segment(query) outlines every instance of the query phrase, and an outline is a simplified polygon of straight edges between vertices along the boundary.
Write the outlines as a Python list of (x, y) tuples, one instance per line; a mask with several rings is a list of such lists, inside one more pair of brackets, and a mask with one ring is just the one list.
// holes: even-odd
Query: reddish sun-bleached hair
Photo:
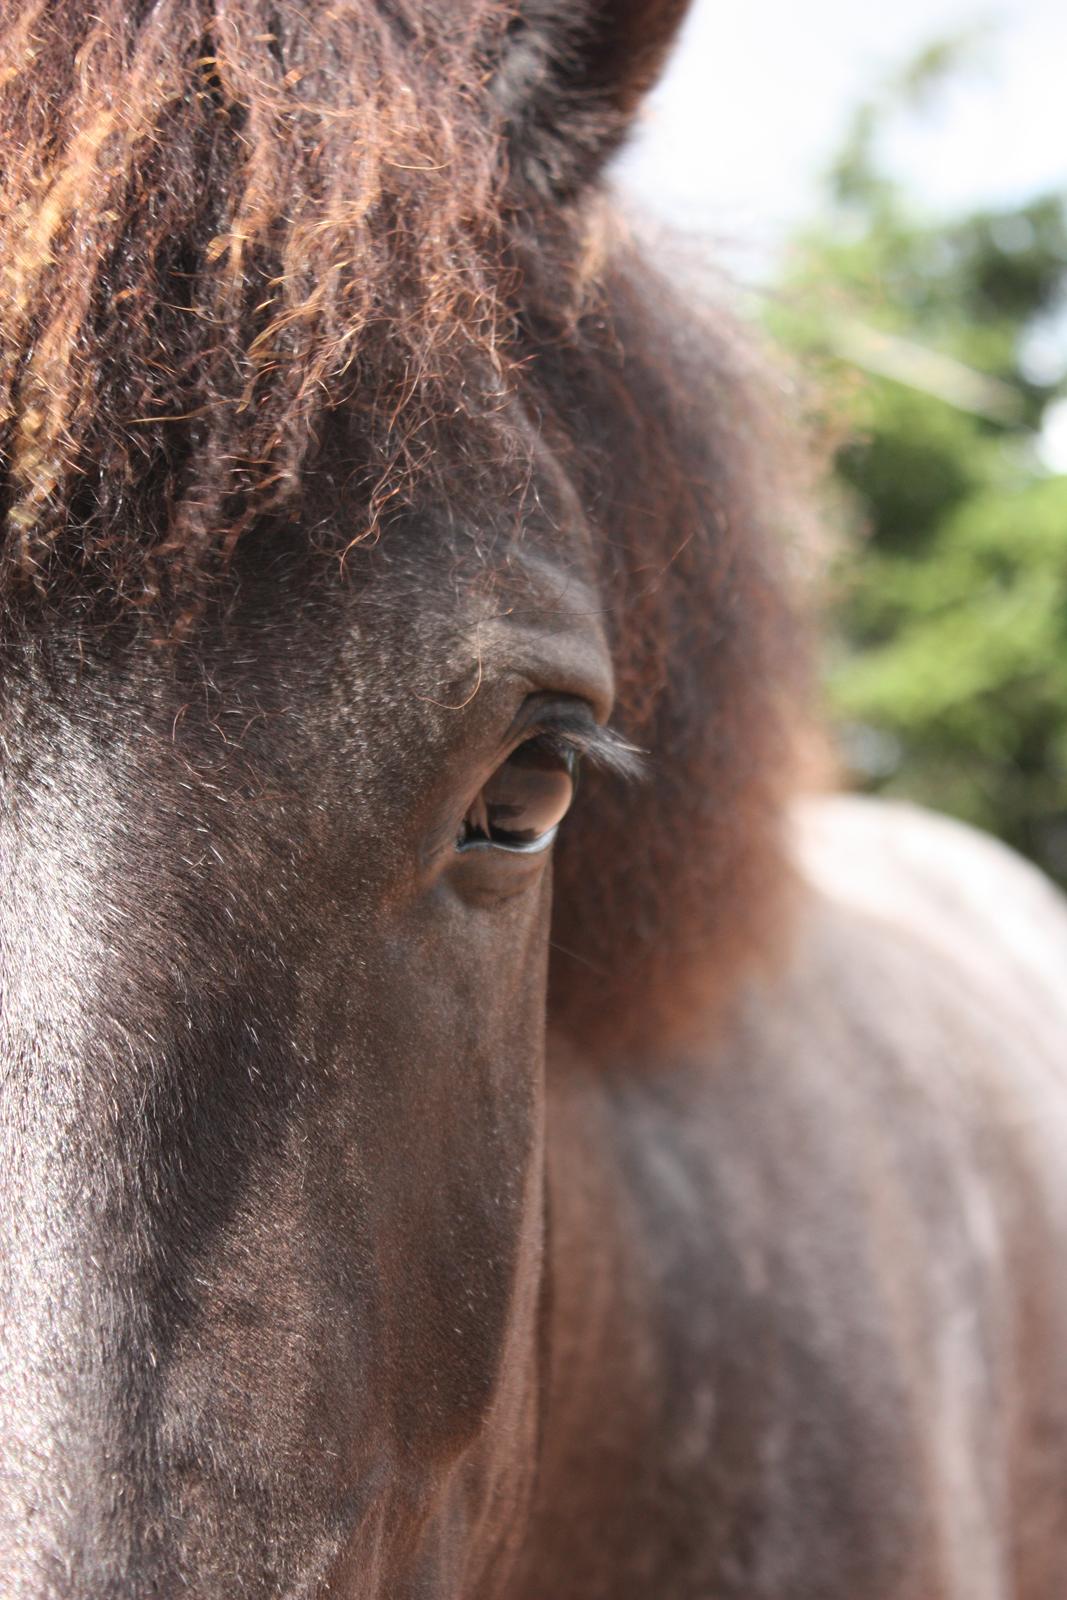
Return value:
[(775, 837), (787, 779), (797, 643), (776, 575), (783, 522), (781, 455), (744, 340), (673, 295), (608, 219), (597, 176), (657, 67), (684, 6), (680, 0), (620, 0), (610, 8), (497, 0), (337, 0), (306, 4), (238, 0), (10, 0), (0, 41), (0, 608), (66, 618), (119, 610), (151, 616), (170, 638), (190, 633), (205, 594), (264, 519), (291, 512), (330, 417), (342, 412), (360, 443), (352, 490), (362, 518), (346, 537), (372, 538), (392, 509), (434, 497), (447, 504), (487, 492), (488, 470), (524, 448), (514, 417), (534, 418), (574, 480), (597, 541), (626, 733), (649, 753), (646, 783), (602, 788), (568, 829), (559, 854), (552, 1008), (557, 1025), (589, 1042), (649, 1039), (732, 986), (741, 955), (764, 945), (780, 867)]
[(506, 314), (500, 192), (505, 168), (487, 104), (485, 63), (500, 45), (506, 12), (491, 2), (450, 9), (446, 28), (434, 7), (406, 4), (273, 5), (254, 0), (101, 0), (24, 0), (0, 38), (0, 142), (4, 151), (0, 219), (0, 445), (4, 466), (3, 580), (53, 584), (80, 569), (135, 603), (154, 602), (162, 589), (187, 598), (263, 512), (294, 500), (324, 412), (343, 403), (361, 408), (379, 498), (434, 464), (430, 422), (462, 403), (472, 369), (479, 373), (481, 410), (506, 385)]

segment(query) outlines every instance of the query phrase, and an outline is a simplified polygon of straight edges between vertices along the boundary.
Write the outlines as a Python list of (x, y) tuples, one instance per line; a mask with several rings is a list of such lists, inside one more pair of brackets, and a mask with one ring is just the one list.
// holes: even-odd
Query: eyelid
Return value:
[(556, 744), (559, 749), (574, 752), (593, 766), (628, 780), (640, 779), (647, 769), (646, 753), (613, 729), (597, 723), (590, 707), (584, 701), (551, 701), (536, 708), (541, 713), (520, 729), (512, 749), (532, 739), (543, 738)]
[(535, 839), (524, 843), (509, 843), (505, 844), (489, 838), (472, 840), (457, 847), (457, 853), (463, 855), (479, 852), (492, 852), (513, 856), (535, 856), (545, 853), (554, 842), (560, 830), (558, 823)]

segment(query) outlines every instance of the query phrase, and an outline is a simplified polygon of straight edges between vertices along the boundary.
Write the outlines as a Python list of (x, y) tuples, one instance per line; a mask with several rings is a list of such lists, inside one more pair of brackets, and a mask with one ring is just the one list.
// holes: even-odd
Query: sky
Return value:
[(644, 211), (721, 241), (725, 250), (764, 275), (791, 223), (811, 212), (819, 174), (840, 142), (851, 107), (930, 40), (980, 25), (984, 31), (973, 64), (932, 114), (896, 132), (888, 146), (893, 164), (917, 194), (939, 210), (1020, 197), (1067, 182), (1067, 0), (1003, 0), (986, 7), (979, 0), (791, 0), (696, 0), (668, 73), (649, 103), (636, 137), (618, 169), (618, 180)]

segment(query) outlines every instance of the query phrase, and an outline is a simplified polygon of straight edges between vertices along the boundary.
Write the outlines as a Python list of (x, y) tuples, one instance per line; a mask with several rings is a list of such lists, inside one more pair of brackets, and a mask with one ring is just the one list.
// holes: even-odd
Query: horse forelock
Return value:
[(269, 508), (291, 505), (329, 409), (358, 408), (370, 532), (383, 506), (449, 458), (434, 446), (435, 425), (464, 412), (489, 435), (491, 452), (503, 450), (498, 412), (509, 387), (515, 263), (504, 219), (507, 157), (490, 77), (511, 9), (493, 0), (462, 6), (397, 3), (269, 4), (256, 0), (105, 0), (100, 6), (22, 0), (0, 35), (0, 261), (0, 450), (3, 467), (3, 596), (29, 576), (42, 588), (80, 571), (104, 575), (112, 591), (133, 602), (154, 601), (161, 584), (175, 592), (221, 563), (241, 532)]

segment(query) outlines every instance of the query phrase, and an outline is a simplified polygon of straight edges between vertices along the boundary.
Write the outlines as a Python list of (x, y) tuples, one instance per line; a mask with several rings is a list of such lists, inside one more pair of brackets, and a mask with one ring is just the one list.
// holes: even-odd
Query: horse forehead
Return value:
[[(221, 626), (205, 628), (175, 656), (152, 645), (106, 660), (88, 658), (76, 634), (47, 644), (50, 668), (0, 673), (0, 808), (23, 818), (40, 803), (49, 816), (61, 816), (65, 808), (104, 821), (117, 789), (140, 785), (145, 802), (177, 782), (192, 804), (206, 764), (223, 780), (243, 772), (246, 755), (268, 769), (310, 749), (335, 728), (358, 743), (371, 767), (385, 727), (393, 753), (404, 730), (424, 736), (457, 699), (505, 676), (545, 677), (564, 690), (571, 675), (591, 682), (598, 695), (610, 700), (610, 665), (590, 532), (564, 478), (543, 446), (536, 446), (538, 490), (520, 515), (487, 506), (485, 527), (442, 528), (440, 517), (417, 515), (376, 550), (354, 551), (349, 565), (298, 563), (275, 578), (268, 570), (241, 572), (241, 601)], [(94, 783), (103, 783), (106, 799), (85, 803)]]

